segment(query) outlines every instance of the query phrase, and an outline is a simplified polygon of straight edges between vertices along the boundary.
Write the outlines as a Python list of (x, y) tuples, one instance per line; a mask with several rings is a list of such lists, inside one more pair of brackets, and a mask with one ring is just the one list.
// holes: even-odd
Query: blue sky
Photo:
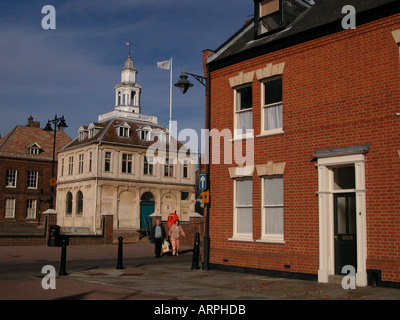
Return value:
[[(0, 132), (2, 137), (16, 125), (25, 125), (30, 114), (43, 126), (56, 115), (64, 115), (69, 126), (66, 131), (72, 138), (76, 138), (78, 127), (96, 121), (98, 115), (112, 110), (114, 106), (114, 87), (120, 80), (120, 73), (128, 53), (127, 40), (132, 42), (131, 56), (138, 72), (137, 81), (142, 87), (141, 103), (142, 113), (157, 116), (159, 123), (168, 126), (169, 112), (169, 71), (157, 68), (156, 63), (173, 58), (173, 83), (177, 81), (183, 68), (188, 72), (203, 75), (202, 54), (203, 49), (215, 49), (237, 31), (253, 13), (253, 0), (247, 0), (91, 0), (43, 1), (33, 0), (1, 0), (0, 5)], [(194, 79), (190, 78), (194, 85), (184, 96), (177, 88), (173, 87), (173, 102), (172, 119), (178, 121), (178, 130), (191, 127), (197, 131), (204, 127), (204, 116), (205, 104), (204, 87)], [(44, 30), (41, 25), (44, 16), (41, 12), (43, 6), (49, 4), (56, 8), (56, 30)]]

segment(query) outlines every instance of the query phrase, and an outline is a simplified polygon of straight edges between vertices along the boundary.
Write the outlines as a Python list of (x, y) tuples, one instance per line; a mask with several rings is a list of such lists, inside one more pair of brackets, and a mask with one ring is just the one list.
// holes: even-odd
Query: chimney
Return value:
[(36, 121), (33, 121), (33, 118), (31, 114), (29, 118), (28, 117), (28, 122), (26, 126), (29, 127), (41, 128), (40, 127), (40, 122)]

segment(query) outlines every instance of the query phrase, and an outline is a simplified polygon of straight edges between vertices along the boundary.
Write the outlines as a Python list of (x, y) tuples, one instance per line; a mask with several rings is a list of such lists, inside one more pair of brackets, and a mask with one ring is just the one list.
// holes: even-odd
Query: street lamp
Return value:
[[(183, 70), (180, 76), (180, 80), (174, 84), (177, 87), (181, 90), (184, 95), (187, 92), (189, 88), (193, 86), (191, 82), (187, 80), (188, 76), (189, 75), (193, 77), (206, 88), (206, 96), (207, 100), (206, 104), (207, 112), (207, 116), (206, 135), (206, 150), (207, 154), (206, 159), (206, 184), (208, 189), (210, 188), (209, 175), (210, 171), (209, 156), (209, 146), (210, 112), (210, 75), (207, 67), (207, 78), (202, 76), (186, 72)], [(205, 222), (204, 245), (204, 255), (203, 270), (207, 271), (210, 269), (209, 262), (210, 241), (209, 234), (209, 203), (205, 203)]]
[(53, 131), (51, 124), (54, 124), (54, 130), (53, 149), (52, 168), (52, 172), (50, 184), (51, 189), (50, 196), (50, 200), (49, 209), (54, 209), (53, 198), (54, 200), (54, 193), (55, 179), (54, 175), (55, 159), (56, 137), (57, 127), (60, 131), (61, 130), (67, 127), (68, 127), (66, 123), (65, 122), (64, 116), (57, 118), (57, 113), (54, 118), (54, 119), (48, 121), (44, 129), (44, 131)]

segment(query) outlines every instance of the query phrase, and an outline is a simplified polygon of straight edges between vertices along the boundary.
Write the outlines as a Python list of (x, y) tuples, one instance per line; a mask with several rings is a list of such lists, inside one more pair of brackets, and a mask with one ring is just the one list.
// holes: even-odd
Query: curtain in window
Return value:
[(283, 234), (283, 207), (268, 207), (270, 208), (265, 208), (265, 233), (268, 234)]
[(264, 210), (265, 234), (283, 235), (283, 176), (273, 177), (264, 179)]
[(237, 180), (236, 183), (236, 209), (237, 229), (237, 233), (245, 233), (247, 234), (252, 233), (252, 180)]
[(278, 128), (282, 128), (282, 104), (280, 104), (273, 106), (264, 108), (264, 130), (270, 130)]
[(250, 130), (253, 129), (252, 118), (252, 110), (248, 110), (250, 111), (246, 111), (238, 112), (237, 115), (237, 128), (238, 130), (242, 130), (241, 134), (246, 134), (246, 129)]

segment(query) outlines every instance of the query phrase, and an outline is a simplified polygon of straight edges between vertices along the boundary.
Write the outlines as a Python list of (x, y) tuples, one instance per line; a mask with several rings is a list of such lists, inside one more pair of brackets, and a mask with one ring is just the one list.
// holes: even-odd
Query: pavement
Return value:
[[(41, 285), (44, 275), (39, 267), (35, 272), (29, 271), (24, 276), (12, 277), (4, 276), (0, 278), (0, 300), (138, 300), (220, 301), (229, 301), (241, 304), (245, 301), (290, 300), (400, 300), (400, 290), (380, 287), (361, 287), (346, 290), (342, 288), (341, 282), (324, 284), (313, 281), (278, 278), (250, 274), (216, 271), (191, 270), (193, 254), (191, 248), (183, 247), (179, 256), (164, 255), (160, 258), (154, 258), (154, 246), (148, 243), (123, 244), (123, 269), (116, 270), (118, 245), (84, 245), (67, 247), (67, 276), (57, 276), (60, 257), (60, 248), (52, 248), (44, 246), (12, 247), (0, 247), (0, 264), (9, 268), (31, 264), (52, 265), (57, 269), (56, 289), (44, 290)], [(79, 261), (85, 261), (87, 267), (68, 267)], [(107, 266), (101, 261), (108, 261)]]

